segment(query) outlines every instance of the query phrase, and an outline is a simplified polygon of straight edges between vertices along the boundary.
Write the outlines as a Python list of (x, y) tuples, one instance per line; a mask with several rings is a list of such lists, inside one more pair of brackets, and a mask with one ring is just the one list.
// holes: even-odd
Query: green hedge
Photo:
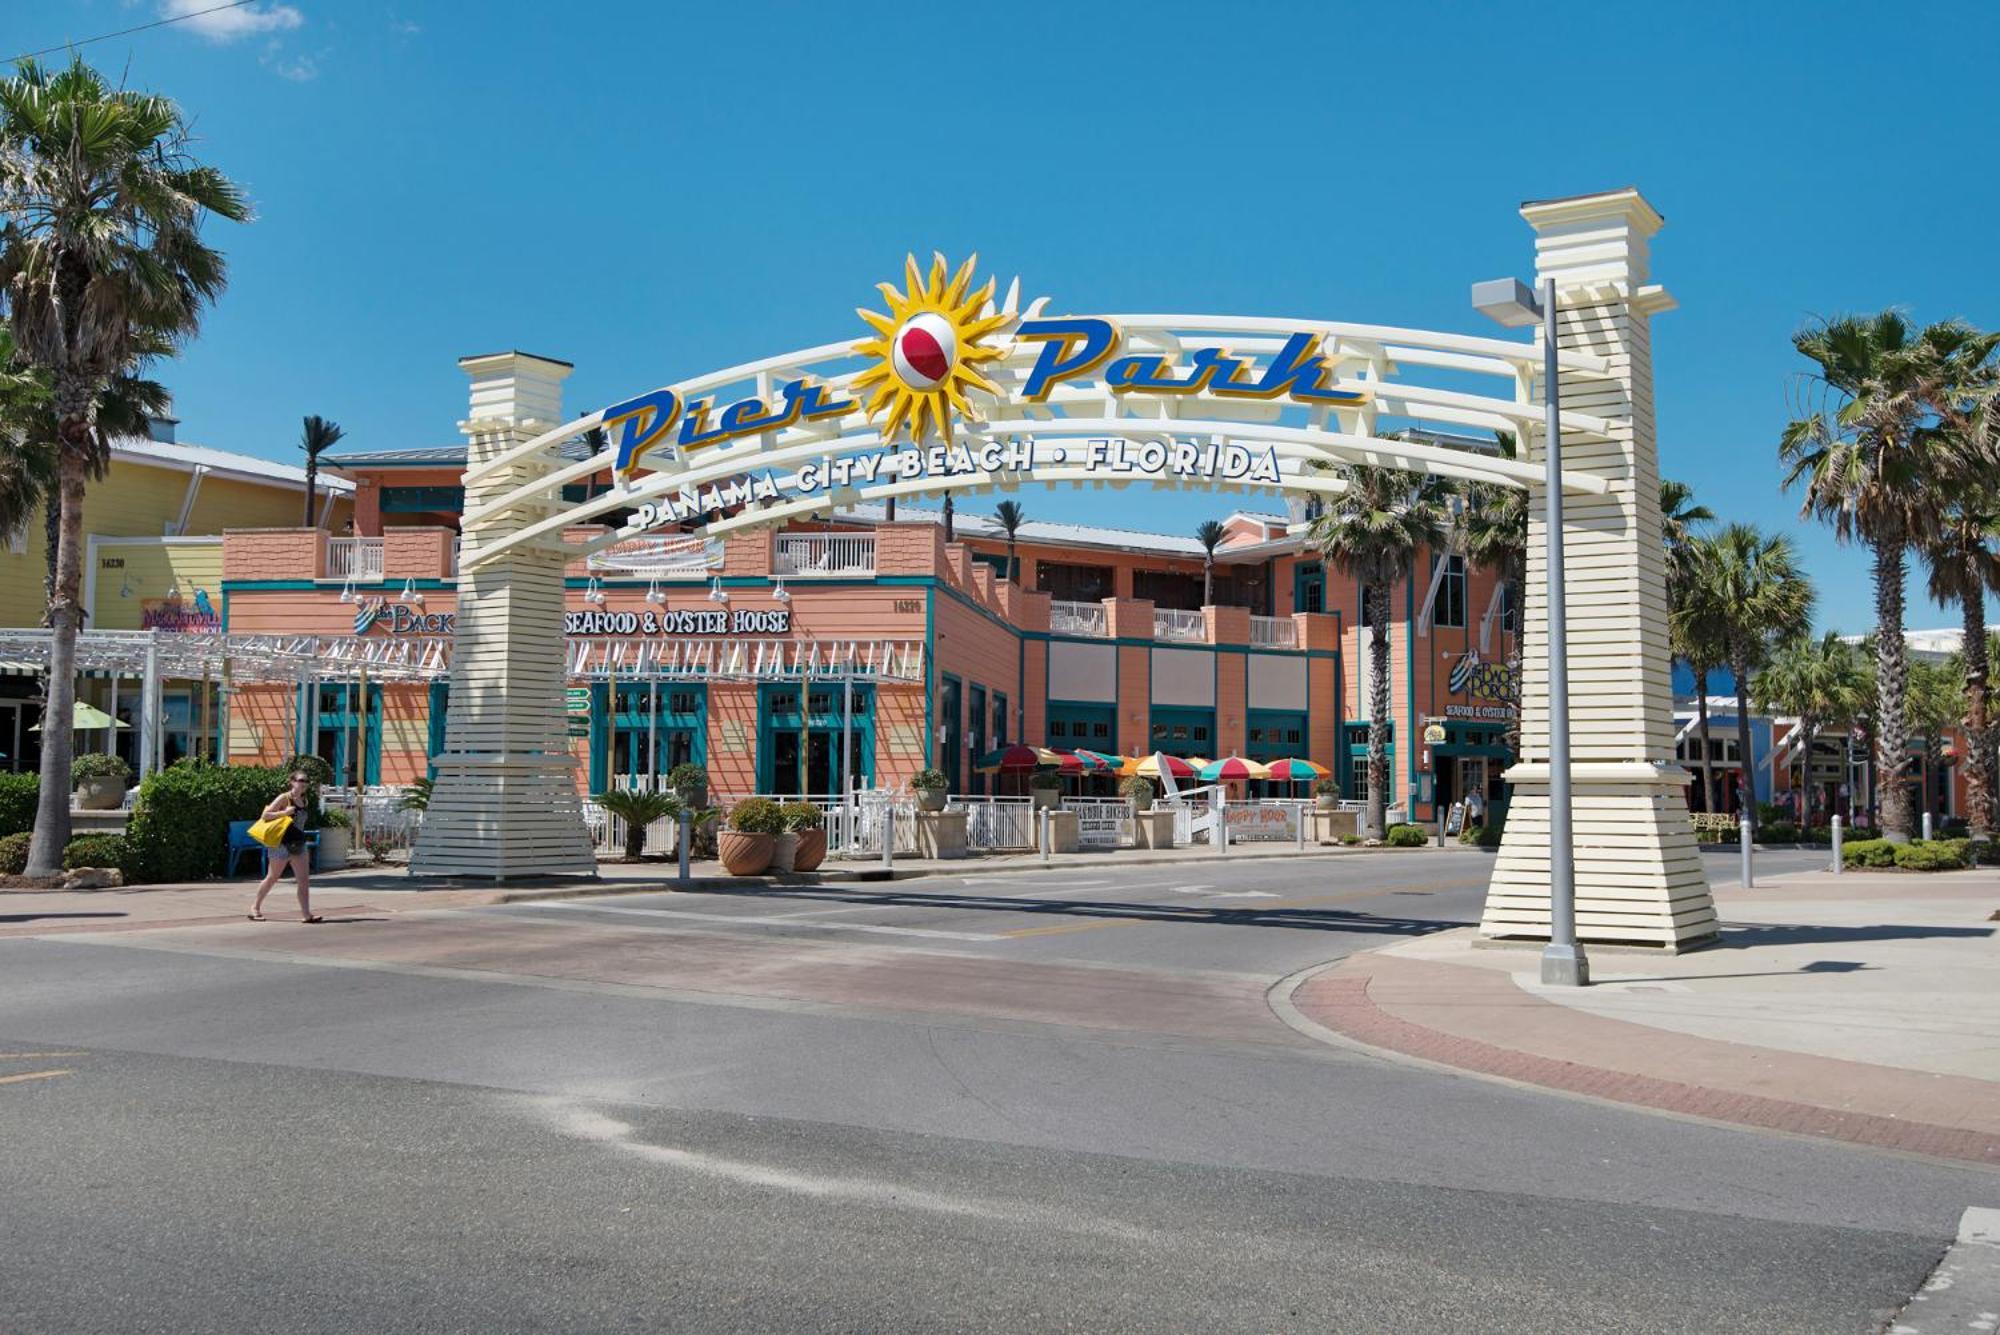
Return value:
[(1400, 824), (1389, 827), (1385, 842), (1392, 847), (1421, 847), (1430, 843), (1430, 836), (1422, 826), (1411, 824)]
[(66, 870), (85, 868), (108, 868), (123, 871), (127, 860), (127, 842), (124, 836), (111, 834), (89, 834), (73, 838), (65, 848), (62, 864)]
[(39, 790), (39, 777), (35, 774), (11, 774), (0, 774), (0, 837), (31, 831), (34, 822)]
[(0, 874), (13, 875), (23, 875), (27, 863), (32, 835), (31, 831), (19, 831), (0, 838)]
[(1794, 843), (1799, 842), (1800, 832), (1796, 825), (1785, 821), (1777, 821), (1758, 828), (1757, 837), (1761, 843)]
[(1897, 845), (1894, 854), (1895, 865), (1900, 868), (1919, 871), (1941, 871), (1962, 869), (1968, 865), (1966, 853), (1970, 841), (1950, 840), (1919, 841)]
[(1844, 840), (1842, 849), (1843, 865), (1850, 867), (1877, 868), (1895, 866), (1895, 845), (1884, 839)]
[(226, 866), (229, 823), (259, 818), (264, 807), (286, 788), (290, 771), (286, 768), (220, 767), (206, 764), (178, 764), (150, 774), (142, 785), (127, 831), (128, 882), (167, 882), (201, 879), (222, 874)]

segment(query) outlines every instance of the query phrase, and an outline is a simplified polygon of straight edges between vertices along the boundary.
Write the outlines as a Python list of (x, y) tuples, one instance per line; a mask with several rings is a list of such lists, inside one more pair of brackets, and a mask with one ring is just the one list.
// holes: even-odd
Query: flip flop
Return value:
[(322, 916), (316, 915), (312, 915), (304, 918), (300, 921), (307, 924), (317, 924), (322, 923), (326, 920)]
[(246, 915), (248, 920), (258, 922), (266, 921), (265, 915), (259, 912), (251, 912)]

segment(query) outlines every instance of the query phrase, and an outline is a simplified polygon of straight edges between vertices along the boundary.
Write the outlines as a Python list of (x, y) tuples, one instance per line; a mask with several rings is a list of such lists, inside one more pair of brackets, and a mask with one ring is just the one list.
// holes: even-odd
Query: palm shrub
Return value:
[(1309, 539), (1325, 558), (1357, 581), (1362, 591), (1370, 667), (1366, 831), (1374, 835), (1385, 828), (1388, 784), (1390, 591), (1397, 580), (1408, 577), (1421, 550), (1440, 548), (1444, 540), (1446, 521), (1440, 486), (1434, 479), (1383, 467), (1352, 465), (1340, 470), (1346, 488), (1328, 499), (1326, 508), (1310, 527)]
[(624, 822), (623, 847), (625, 862), (641, 862), (647, 829), (658, 820), (678, 817), (685, 805), (677, 794), (644, 790), (613, 790), (593, 795), (593, 801), (605, 811)]
[(433, 778), (428, 776), (421, 776), (409, 784), (400, 797), (398, 803), (399, 809), (407, 811), (426, 812), (434, 790), (435, 782)]
[[(50, 68), (26, 59), (0, 85), (0, 194), (7, 222), (0, 229), (0, 281), (19, 360), (47, 377), (57, 428), (58, 555), (48, 619), (52, 632), (45, 717), (67, 721), (75, 701), (76, 637), (80, 627), (84, 492), (100, 448), (95, 422), (106, 387), (161, 341), (191, 336), (204, 309), (226, 284), (223, 256), (200, 239), (206, 217), (245, 221), (251, 213), (240, 191), (220, 172), (191, 157), (189, 124), (171, 100), (113, 85), (75, 56), (67, 67)], [(44, 736), (38, 815), (29, 867), (42, 874), (55, 871), (69, 834), (71, 730), (58, 726)]]

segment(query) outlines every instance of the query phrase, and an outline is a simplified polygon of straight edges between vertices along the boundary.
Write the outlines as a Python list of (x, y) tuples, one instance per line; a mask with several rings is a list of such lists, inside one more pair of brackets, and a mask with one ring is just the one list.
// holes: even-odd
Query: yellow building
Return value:
[[(301, 466), (174, 441), (172, 420), (156, 423), (156, 438), (129, 438), (113, 442), (109, 475), (87, 488), (84, 511), (85, 550), (82, 595), (86, 629), (179, 632), (221, 629), (222, 532), (226, 528), (298, 528), (304, 520), (305, 471)], [(45, 526), (33, 521), (0, 543), (0, 626), (33, 628), (44, 623)], [(38, 764), (39, 679), (32, 676), (0, 677), (0, 770), (30, 770)], [(115, 749), (131, 763), (137, 757), (136, 684), (93, 677), (81, 683), (77, 697), (135, 725), (112, 737), (79, 734), (80, 750)], [(198, 683), (170, 682), (162, 690), (168, 757), (197, 749)], [(322, 473), (315, 505), (317, 523), (339, 534), (353, 519), (353, 483)]]

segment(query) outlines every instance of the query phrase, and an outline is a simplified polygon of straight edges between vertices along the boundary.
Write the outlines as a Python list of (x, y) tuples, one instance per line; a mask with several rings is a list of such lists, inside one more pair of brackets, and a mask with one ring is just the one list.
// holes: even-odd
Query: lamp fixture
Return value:
[(644, 600), (650, 604), (659, 604), (665, 601), (664, 595), (660, 587), (658, 578), (654, 577), (649, 583), (648, 590)]
[(601, 582), (597, 576), (593, 575), (589, 579), (584, 597), (585, 601), (595, 605), (601, 605), (606, 601), (606, 597), (602, 590)]
[(424, 595), (416, 589), (413, 578), (406, 578), (405, 586), (400, 599), (403, 603), (421, 607), (424, 603)]
[(178, 588), (177, 580), (170, 580), (170, 584), (168, 589), (165, 594), (165, 600), (169, 602), (177, 601), (180, 597), (180, 592)]
[(719, 575), (713, 577), (711, 590), (708, 595), (710, 601), (720, 603), (727, 603), (731, 596), (724, 590), (721, 584)]
[(351, 604), (357, 600), (354, 582), (351, 577), (343, 583), (339, 597), (339, 601), (344, 604)]
[(121, 582), (121, 586), (119, 593), (119, 598), (128, 598), (132, 597), (134, 592), (129, 575)]
[(782, 603), (790, 603), (792, 596), (784, 585), (782, 576), (776, 582), (772, 595), (773, 599)]

